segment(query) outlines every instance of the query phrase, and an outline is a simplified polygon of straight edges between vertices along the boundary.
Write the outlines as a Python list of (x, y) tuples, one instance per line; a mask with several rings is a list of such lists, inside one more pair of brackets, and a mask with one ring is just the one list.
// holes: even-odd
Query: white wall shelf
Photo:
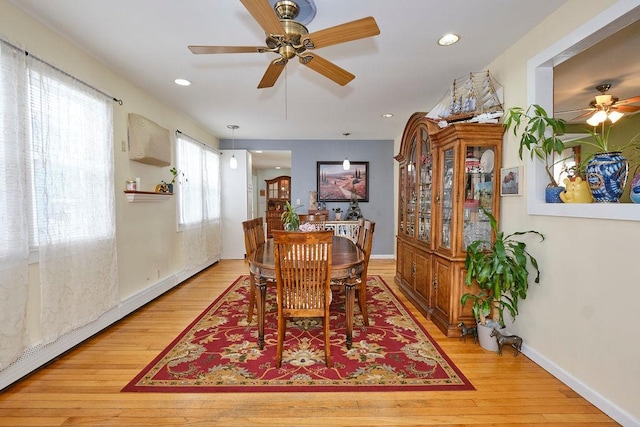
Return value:
[(168, 200), (174, 194), (172, 193), (150, 192), (125, 190), (124, 192), (127, 198), (128, 202), (132, 203), (137, 202), (160, 202)]

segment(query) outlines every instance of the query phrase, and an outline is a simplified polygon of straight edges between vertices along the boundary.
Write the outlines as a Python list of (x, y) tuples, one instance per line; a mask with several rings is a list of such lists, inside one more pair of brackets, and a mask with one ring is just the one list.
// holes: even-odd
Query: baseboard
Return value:
[(154, 284), (131, 296), (122, 301), (119, 305), (104, 313), (97, 319), (89, 324), (63, 335), (55, 341), (45, 345), (37, 344), (25, 350), (21, 357), (0, 372), (0, 391), (4, 389), (27, 375), (45, 365), (72, 348), (115, 323), (202, 270), (216, 263), (218, 259), (202, 265), (191, 271), (178, 273), (164, 278)]
[(372, 254), (370, 255), (370, 259), (395, 259), (395, 256), (392, 254), (380, 254), (376, 255)]
[(635, 426), (640, 427), (640, 420), (636, 418), (621, 408), (565, 370), (560, 367), (544, 356), (530, 347), (524, 344), (522, 349), (522, 353), (555, 377), (602, 411), (621, 425), (627, 427)]

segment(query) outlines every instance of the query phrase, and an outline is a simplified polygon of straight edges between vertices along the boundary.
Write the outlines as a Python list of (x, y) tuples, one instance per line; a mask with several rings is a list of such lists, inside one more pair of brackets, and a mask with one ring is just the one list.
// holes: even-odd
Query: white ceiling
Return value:
[[(353, 140), (392, 140), (400, 135), (409, 116), (416, 111), (428, 111), (443, 97), (454, 78), (485, 69), (488, 63), (561, 5), (565, 0), (524, 1), (502, 0), (480, 1), (458, 0), (316, 0), (317, 15), (306, 27), (312, 32), (368, 16), (375, 18), (381, 31), (379, 36), (319, 49), (318, 54), (356, 75), (355, 80), (343, 87), (292, 60), (273, 88), (260, 90), (256, 87), (268, 65), (276, 56), (272, 53), (193, 55), (186, 45), (263, 46), (264, 32), (238, 0), (9, 0), (15, 5), (71, 41), (128, 80), (147, 91), (159, 100), (188, 114), (219, 138), (228, 139), (232, 136), (227, 124), (237, 124), (236, 139), (341, 139), (344, 132), (350, 132)], [(460, 33), (461, 42), (450, 47), (439, 47), (435, 41), (446, 32)], [(178, 77), (189, 79), (194, 85), (184, 88), (172, 83)], [(382, 119), (381, 114), (394, 113), (392, 119)], [(126, 93), (113, 95), (127, 102)]]

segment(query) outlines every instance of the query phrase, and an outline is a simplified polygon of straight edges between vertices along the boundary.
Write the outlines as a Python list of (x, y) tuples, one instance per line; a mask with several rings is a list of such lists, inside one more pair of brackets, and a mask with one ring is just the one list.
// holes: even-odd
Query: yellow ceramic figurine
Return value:
[(566, 189), (560, 193), (561, 200), (565, 203), (593, 203), (593, 198), (587, 182), (583, 181), (581, 177), (575, 177), (574, 180), (567, 178), (564, 179)]

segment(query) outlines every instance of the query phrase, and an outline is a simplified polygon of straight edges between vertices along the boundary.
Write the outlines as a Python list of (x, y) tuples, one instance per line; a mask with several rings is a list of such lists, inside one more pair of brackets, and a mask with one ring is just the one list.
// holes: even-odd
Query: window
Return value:
[(0, 294), (10, 296), (0, 299), (0, 324), (8, 326), (0, 333), (0, 340), (8, 345), (0, 346), (0, 370), (18, 357), (24, 347), (26, 332), (26, 301), (31, 283), (28, 278), (29, 247), (37, 249), (40, 308), (39, 331), (42, 344), (51, 343), (66, 333), (89, 323), (118, 304), (117, 266), (115, 248), (115, 223), (113, 165), (113, 123), (112, 99), (75, 78), (0, 40), (0, 170), (0, 244)]
[(177, 140), (177, 168), (185, 174), (186, 181), (179, 185), (178, 198), (178, 230), (208, 221), (218, 221), (220, 217), (220, 155), (205, 145), (181, 133)]
[(111, 101), (81, 85), (69, 85), (58, 71), (36, 63), (29, 71), (29, 94), (31, 125), (31, 132), (28, 150), (30, 160), (31, 242), (31, 246), (38, 246), (40, 233), (48, 235), (53, 243), (107, 238), (114, 232), (109, 214), (111, 202), (107, 196), (107, 188), (114, 185), (111, 177), (112, 163)]
[[(631, 23), (640, 19), (640, 8), (632, 2), (617, 2), (589, 21), (556, 43), (530, 59), (527, 64), (528, 104), (538, 104), (542, 106), (548, 111), (553, 111), (553, 66), (575, 55)], [(527, 169), (528, 191), (527, 206), (529, 214), (540, 215), (627, 220), (636, 221), (640, 219), (637, 212), (637, 206), (630, 203), (619, 204), (603, 203), (581, 204), (557, 204), (544, 202), (544, 189), (546, 182), (543, 166), (541, 162), (535, 161)]]

